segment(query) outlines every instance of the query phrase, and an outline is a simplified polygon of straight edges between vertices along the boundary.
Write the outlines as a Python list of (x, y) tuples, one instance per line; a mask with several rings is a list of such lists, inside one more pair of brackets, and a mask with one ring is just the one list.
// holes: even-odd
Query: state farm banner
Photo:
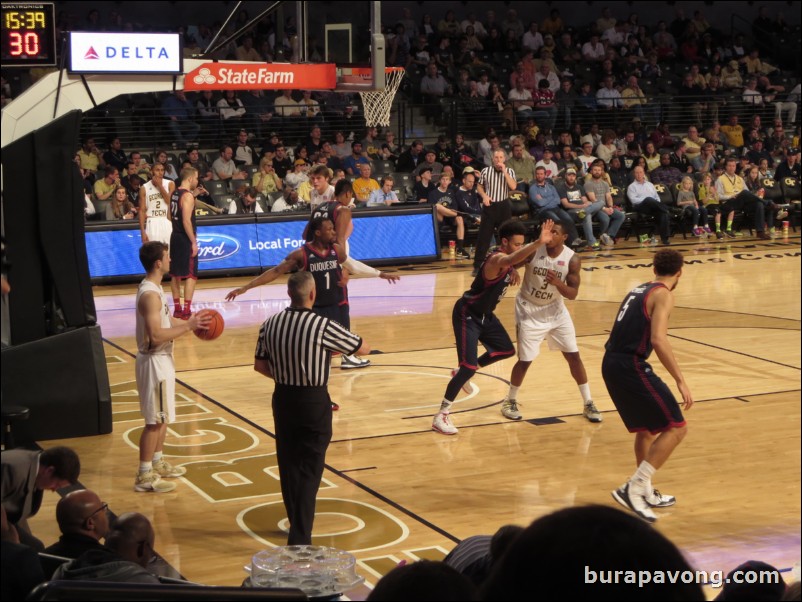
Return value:
[(188, 91), (218, 90), (287, 89), (313, 89), (320, 90), (336, 88), (336, 65), (330, 64), (236, 63), (217, 62), (215, 63), (206, 63), (186, 74), (184, 80), (184, 89)]

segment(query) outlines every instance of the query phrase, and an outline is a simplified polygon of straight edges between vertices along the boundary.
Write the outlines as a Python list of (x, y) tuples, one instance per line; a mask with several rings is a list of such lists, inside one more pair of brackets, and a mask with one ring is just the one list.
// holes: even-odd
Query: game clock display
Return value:
[(56, 66), (56, 53), (54, 7), (54, 3), (2, 3), (0, 23), (2, 31), (2, 44), (0, 50), (0, 60), (4, 67)]

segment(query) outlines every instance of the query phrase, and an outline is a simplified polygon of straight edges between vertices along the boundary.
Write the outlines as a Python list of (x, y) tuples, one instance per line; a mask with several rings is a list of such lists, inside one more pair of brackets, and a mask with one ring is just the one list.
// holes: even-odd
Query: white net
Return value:
[(403, 68), (393, 68), (392, 70), (388, 70), (385, 75), (385, 87), (382, 91), (360, 92), (363, 104), (366, 126), (381, 126), (386, 127), (390, 125), (390, 117), (393, 100), (400, 85), (403, 79), (405, 72)]

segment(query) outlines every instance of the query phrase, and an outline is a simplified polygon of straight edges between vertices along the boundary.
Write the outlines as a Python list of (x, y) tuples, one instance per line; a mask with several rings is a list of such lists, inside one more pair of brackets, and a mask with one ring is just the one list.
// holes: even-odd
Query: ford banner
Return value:
[[(254, 273), (278, 264), (290, 253), (303, 245), (302, 233), (307, 222), (304, 215), (293, 219), (262, 216), (257, 218), (233, 217), (205, 219), (198, 222), (199, 272), (220, 275), (230, 273)], [(437, 231), (430, 207), (381, 211), (360, 211), (354, 213), (354, 232), (349, 240), (350, 252), (355, 258), (371, 263), (403, 262), (407, 263), (431, 261), (439, 258)], [(144, 273), (137, 257), (142, 240), (138, 229), (134, 224), (122, 224), (117, 223), (87, 225), (85, 237), (91, 278), (96, 283), (105, 279), (132, 280)]]

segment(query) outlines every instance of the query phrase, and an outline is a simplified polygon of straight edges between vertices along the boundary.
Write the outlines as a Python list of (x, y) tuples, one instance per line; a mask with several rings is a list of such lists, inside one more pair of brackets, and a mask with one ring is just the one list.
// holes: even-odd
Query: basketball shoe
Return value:
[(602, 422), (603, 418), (601, 414), (596, 407), (593, 401), (589, 400), (584, 407), (583, 414), (586, 419), (591, 422), (596, 423)]
[(649, 506), (659, 508), (673, 506), (676, 502), (676, 498), (673, 496), (662, 494), (656, 489), (653, 489), (650, 495), (646, 496), (645, 500)]
[(522, 416), (518, 409), (517, 401), (514, 399), (510, 399), (507, 397), (505, 397), (502, 403), (501, 412), (503, 416), (511, 420), (521, 420)]
[(174, 478), (182, 476), (188, 471), (185, 467), (178, 466), (174, 466), (162, 458), (161, 460), (153, 463), (153, 470), (162, 478)]
[(340, 367), (342, 369), (355, 369), (368, 367), (371, 363), (370, 360), (360, 358), (354, 355), (342, 355)]
[[(469, 394), (473, 394), (473, 386), (469, 380), (464, 383), (461, 388), (464, 393)], [(458, 369), (452, 369), (451, 374), (452, 379), (457, 375)]]
[(433, 430), (445, 435), (455, 435), (458, 433), (458, 429), (451, 423), (449, 415), (441, 412), (440, 412), (433, 418), (432, 429)]
[(162, 480), (158, 473), (153, 470), (143, 473), (137, 474), (134, 486), (134, 490), (137, 492), (149, 492), (164, 493), (172, 491), (176, 488), (176, 484), (168, 482)]
[(657, 517), (649, 506), (644, 496), (632, 490), (630, 481), (623, 485), (623, 486), (612, 492), (612, 497), (621, 505), (631, 510), (641, 518), (647, 522), (652, 523), (656, 522)]

